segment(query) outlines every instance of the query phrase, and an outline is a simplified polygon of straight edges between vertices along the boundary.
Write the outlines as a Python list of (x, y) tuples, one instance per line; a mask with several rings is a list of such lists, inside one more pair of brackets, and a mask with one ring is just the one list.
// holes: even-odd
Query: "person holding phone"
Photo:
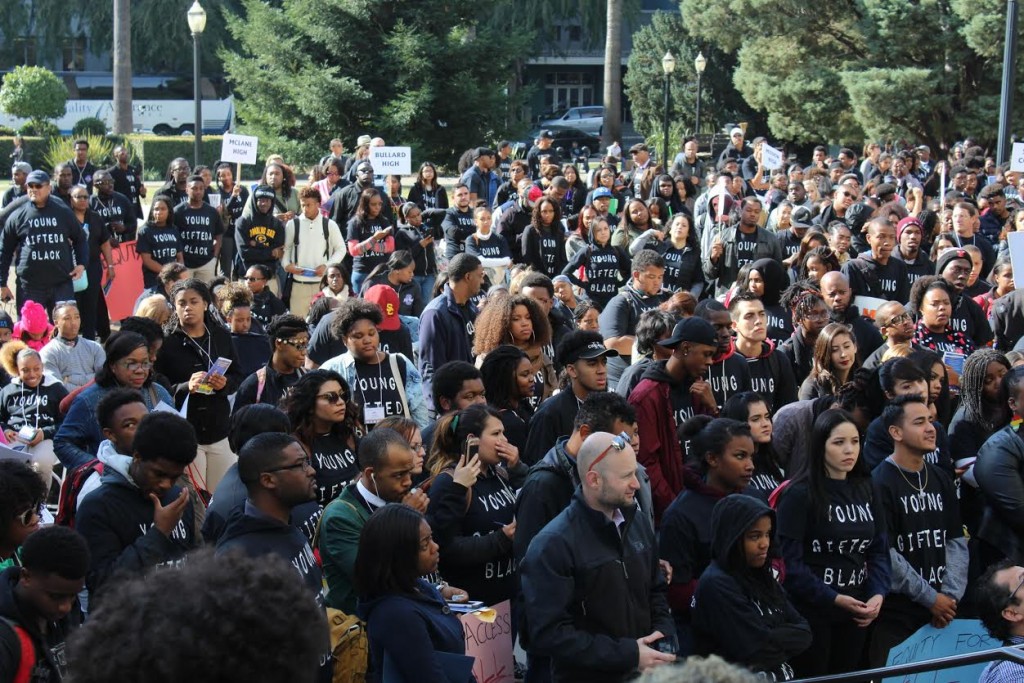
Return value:
[[(170, 319), (168, 335), (156, 361), (156, 370), (171, 382), (175, 406), (179, 410), (187, 406), (186, 417), (195, 429), (199, 444), (197, 456), (188, 471), (196, 489), (212, 493), (225, 472), (237, 459), (228, 445), (229, 417), (231, 410), (228, 396), (234, 393), (243, 379), (228, 330), (214, 318), (210, 310), (214, 303), (209, 288), (201, 279), (189, 278), (174, 285), (171, 290), (171, 299), (175, 315)], [(228, 363), (224, 372), (210, 372), (215, 367), (224, 367), (224, 360)], [(207, 386), (213, 393), (206, 393)]]
[(387, 256), (395, 250), (395, 241), (391, 224), (387, 216), (383, 211), (384, 201), (376, 188), (364, 189), (360, 196), (355, 215), (348, 222), (346, 234), (349, 254), (353, 257), (352, 278), (353, 291), (361, 291), (362, 282), (376, 266), (387, 261)]
[[(503, 423), (497, 411), (486, 405), (474, 405), (446, 415), (439, 421), (427, 465), (434, 477), (428, 491), (430, 498), (427, 514), (441, 549), (441, 573), (451, 582), (466, 589), (472, 599), (491, 605), (513, 598), (516, 592), (515, 567), (512, 542), (515, 534), (515, 492), (525, 480), (529, 468), (519, 460), (519, 451), (505, 439)], [(480, 475), (468, 487), (456, 481), (456, 470), (467, 466), (479, 465)]]

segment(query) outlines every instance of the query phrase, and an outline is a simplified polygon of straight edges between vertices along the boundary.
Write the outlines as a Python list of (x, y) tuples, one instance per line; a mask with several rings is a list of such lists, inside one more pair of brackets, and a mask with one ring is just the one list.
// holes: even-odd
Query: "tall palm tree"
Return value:
[(132, 91), (131, 30), (131, 0), (113, 0), (113, 89), (114, 93), (113, 108), (114, 113), (113, 130), (114, 134), (127, 134), (133, 132)]
[(621, 138), (621, 94), (622, 90), (621, 79), (622, 68), (621, 63), (622, 53), (621, 34), (622, 30), (623, 0), (607, 0), (606, 7), (607, 28), (606, 35), (604, 67), (604, 120), (602, 130), (602, 144), (606, 147)]

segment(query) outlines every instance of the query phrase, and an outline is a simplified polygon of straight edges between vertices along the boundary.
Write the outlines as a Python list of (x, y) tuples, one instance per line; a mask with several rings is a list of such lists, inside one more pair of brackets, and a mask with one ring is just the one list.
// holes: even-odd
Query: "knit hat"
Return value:
[(947, 266), (954, 260), (965, 260), (969, 268), (973, 268), (973, 262), (969, 254), (966, 250), (958, 248), (948, 248), (941, 252), (936, 262), (936, 275), (941, 275)]
[(0, 329), (5, 329), (12, 330), (14, 325), (13, 321), (9, 314), (4, 311), (0, 310)]
[(22, 307), (20, 314), (20, 321), (23, 329), (31, 334), (36, 335), (45, 332), (50, 325), (45, 308), (40, 304), (31, 300), (26, 300)]
[(254, 199), (257, 200), (264, 198), (273, 200), (275, 197), (274, 189), (268, 185), (260, 185), (253, 191)]
[(923, 227), (919, 219), (913, 216), (907, 216), (898, 222), (896, 230), (896, 241), (899, 242), (904, 231), (908, 226), (913, 225), (917, 226), (923, 232)]

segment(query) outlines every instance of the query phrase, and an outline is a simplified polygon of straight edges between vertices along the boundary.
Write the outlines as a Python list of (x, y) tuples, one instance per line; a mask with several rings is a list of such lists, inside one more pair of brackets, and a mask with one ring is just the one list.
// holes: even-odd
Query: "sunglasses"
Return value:
[(33, 518), (40, 516), (44, 505), (43, 501), (36, 501), (33, 506), (16, 516), (18, 520), (23, 526), (29, 526)]
[(71, 199), (76, 200), (87, 200), (89, 199), (88, 195), (71, 195)]
[(625, 432), (621, 432), (618, 436), (614, 436), (609, 446), (603, 451), (599, 455), (591, 464), (588, 469), (588, 473), (594, 469), (594, 467), (604, 459), (610, 451), (615, 450), (620, 452), (625, 450), (631, 443), (631, 437)]
[(43, 186), (43, 184), (35, 183), (30, 183), (26, 186), (30, 189), (41, 189)]
[(348, 401), (348, 395), (340, 392), (328, 392), (323, 394), (318, 394), (317, 398), (325, 400), (328, 404), (336, 405)]
[(907, 313), (903, 313), (892, 317), (889, 321), (884, 324), (885, 327), (895, 326), (911, 320), (911, 316)]
[(248, 282), (261, 281), (265, 280), (267, 278), (257, 277), (253, 277), (247, 276), (243, 279)]
[(277, 341), (290, 346), (298, 350), (303, 351), (307, 350), (310, 342), (301, 342), (291, 339), (283, 339), (277, 338)]

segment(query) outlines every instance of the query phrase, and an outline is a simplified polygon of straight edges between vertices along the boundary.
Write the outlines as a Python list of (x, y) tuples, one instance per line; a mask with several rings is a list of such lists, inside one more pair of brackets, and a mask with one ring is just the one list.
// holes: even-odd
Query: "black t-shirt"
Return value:
[[(178, 253), (182, 251), (182, 242), (180, 234), (177, 228), (171, 225), (161, 228), (151, 223), (146, 223), (139, 229), (136, 245), (137, 254), (148, 253), (158, 264), (165, 265), (175, 261)], [(143, 284), (148, 288), (156, 286), (158, 279), (158, 273), (143, 268)]]
[(389, 360), (382, 356), (381, 362), (375, 365), (356, 360), (354, 364), (357, 380), (352, 390), (355, 399), (363, 408), (364, 423), (369, 428), (386, 417), (397, 416), (406, 416), (398, 386), (401, 377), (395, 377)]
[(218, 213), (214, 208), (205, 202), (198, 208), (193, 208), (186, 203), (178, 205), (174, 210), (174, 221), (181, 235), (182, 249), (185, 265), (192, 269), (204, 266), (214, 257), (214, 239), (223, 233), (223, 226)]
[[(955, 487), (950, 477), (936, 466), (926, 463), (920, 473), (904, 471), (887, 458), (872, 473), (889, 543), (920, 575), (934, 590), (940, 590), (944, 579), (947, 541), (962, 537), (963, 533)], [(893, 601), (887, 599), (887, 607)]]
[(347, 440), (333, 433), (317, 436), (313, 441), (311, 462), (316, 472), (316, 481), (318, 489), (318, 502), (325, 506), (338, 496), (346, 486), (358, 478), (360, 470), (357, 462), (356, 449), (350, 446)]
[[(661, 304), (665, 297), (661, 294), (653, 296), (641, 295), (631, 287), (627, 287), (623, 292), (612, 298), (601, 312), (599, 318), (599, 327), (601, 335), (605, 339), (630, 335), (635, 335), (636, 325), (642, 312)], [(608, 357), (608, 389), (614, 388), (623, 372), (631, 363), (631, 356), (623, 354), (617, 357)]]
[(799, 250), (801, 242), (801, 238), (794, 234), (792, 230), (787, 230), (776, 233), (777, 238), (783, 251), (784, 257), (787, 258), (797, 253)]
[(665, 262), (665, 269), (663, 281), (663, 286), (674, 292), (683, 290), (687, 291), (697, 282), (702, 279), (701, 271), (700, 256), (698, 251), (689, 247), (677, 248), (670, 242), (666, 240), (658, 250)]
[[(378, 232), (390, 227), (390, 224), (385, 216), (380, 215), (375, 219), (361, 220), (357, 217), (352, 217), (347, 226), (347, 241), (363, 243), (370, 239)], [(388, 237), (373, 242), (368, 252), (353, 257), (353, 272), (370, 273), (377, 265), (388, 261), (388, 255), (385, 251)]]
[(745, 265), (757, 260), (757, 239), (758, 235), (756, 231), (748, 234), (740, 230), (736, 230), (737, 268), (741, 268)]
[[(90, 198), (90, 208), (104, 218), (111, 234), (119, 241), (129, 241), (135, 238), (136, 229), (135, 211), (129, 198), (115, 190), (109, 197), (104, 198), (97, 194)], [(125, 227), (122, 232), (115, 232), (114, 224), (120, 224)]]
[(807, 484), (800, 482), (792, 484), (784, 490), (777, 505), (778, 536), (802, 542), (803, 561), (812, 574), (826, 586), (837, 592), (866, 600), (867, 562), (867, 551), (873, 540), (884, 532), (884, 520), (875, 504), (871, 481), (825, 479), (827, 514), (820, 515), (813, 512)]

